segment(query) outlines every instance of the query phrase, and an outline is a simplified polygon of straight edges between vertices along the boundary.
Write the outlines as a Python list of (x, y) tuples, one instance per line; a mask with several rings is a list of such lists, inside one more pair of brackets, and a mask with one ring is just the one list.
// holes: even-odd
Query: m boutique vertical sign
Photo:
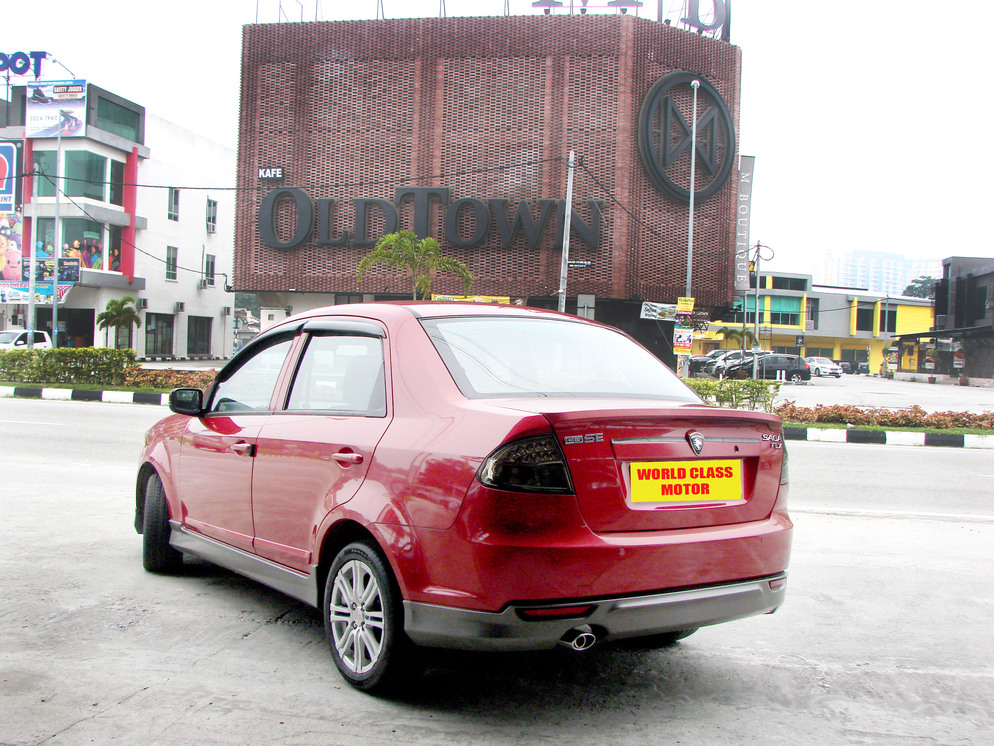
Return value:
[(750, 287), (749, 265), (751, 205), (755, 157), (740, 155), (738, 193), (736, 203), (736, 232), (734, 282), (734, 291), (739, 292), (749, 291)]

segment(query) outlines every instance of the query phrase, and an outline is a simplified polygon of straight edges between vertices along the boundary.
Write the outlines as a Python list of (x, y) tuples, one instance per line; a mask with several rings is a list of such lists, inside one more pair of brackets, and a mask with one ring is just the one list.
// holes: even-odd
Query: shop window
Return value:
[(857, 309), (856, 316), (856, 331), (867, 331), (872, 332), (874, 328), (874, 309), (871, 307), (867, 308), (861, 307)]
[(112, 271), (121, 272), (121, 267), (122, 247), (123, 231), (121, 226), (109, 226), (109, 238), (107, 254), (107, 258), (105, 264), (105, 268)]
[(145, 328), (145, 352), (146, 356), (166, 355), (170, 357), (173, 353), (173, 334), (174, 320), (172, 316), (164, 314), (147, 313)]
[(105, 189), (107, 158), (87, 151), (68, 151), (66, 155), (66, 175), (64, 191), (69, 197), (83, 197), (101, 201), (105, 201)]
[(814, 298), (808, 298), (806, 304), (807, 328), (815, 330), (819, 328), (820, 299)]
[(110, 167), (109, 202), (118, 206), (123, 206), (124, 194), (125, 165), (123, 162), (111, 160)]
[(168, 190), (168, 200), (167, 217), (169, 220), (178, 221), (179, 217), (179, 203), (180, 189), (171, 187)]
[(33, 159), (35, 167), (37, 196), (42, 197), (54, 197), (56, 192), (55, 186), (56, 170), (56, 151), (40, 150), (33, 151)]
[(204, 280), (208, 286), (215, 286), (215, 273), (216, 259), (215, 255), (208, 254), (205, 258), (204, 275)]
[(168, 246), (166, 248), (166, 257), (165, 280), (177, 280), (178, 268), (178, 247)]
[(807, 357), (824, 357), (832, 360), (834, 356), (834, 348), (826, 348), (810, 346), (806, 347)]
[(187, 355), (209, 355), (211, 350), (211, 343), (212, 321), (211, 317), (200, 317), (192, 316), (188, 318), (187, 351)]
[(807, 290), (807, 280), (804, 278), (797, 278), (774, 276), (772, 278), (772, 288), (775, 289), (799, 291), (803, 291)]
[(206, 229), (207, 233), (212, 234), (216, 233), (217, 227), (217, 201), (208, 198), (206, 208)]
[(885, 305), (881, 307), (880, 316), (880, 327), (883, 332), (896, 333), (896, 323), (897, 309), (893, 307), (889, 308)]
[(774, 325), (789, 326), (800, 326), (800, 298), (792, 297), (772, 297), (770, 300), (770, 323)]
[(141, 142), (141, 113), (128, 108), (102, 97), (98, 97), (96, 112), (96, 126), (100, 129), (117, 135), (133, 142)]

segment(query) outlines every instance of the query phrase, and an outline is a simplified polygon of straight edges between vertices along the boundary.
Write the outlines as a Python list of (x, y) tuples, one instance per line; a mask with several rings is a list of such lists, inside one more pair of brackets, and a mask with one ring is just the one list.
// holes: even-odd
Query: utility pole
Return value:
[(574, 150), (569, 152), (566, 196), (564, 214), (563, 245), (562, 252), (558, 307), (559, 312), (565, 312), (570, 230), (573, 181), (575, 162)]

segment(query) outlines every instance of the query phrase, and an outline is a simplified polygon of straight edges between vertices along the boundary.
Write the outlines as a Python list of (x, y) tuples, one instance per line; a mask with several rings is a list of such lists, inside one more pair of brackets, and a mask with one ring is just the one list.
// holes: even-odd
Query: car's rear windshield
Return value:
[(565, 320), (512, 317), (452, 317), (422, 320), (425, 328), (461, 391), (470, 398), (538, 396), (547, 397), (646, 398), (695, 403), (700, 401), (662, 361), (621, 333), (601, 326)]

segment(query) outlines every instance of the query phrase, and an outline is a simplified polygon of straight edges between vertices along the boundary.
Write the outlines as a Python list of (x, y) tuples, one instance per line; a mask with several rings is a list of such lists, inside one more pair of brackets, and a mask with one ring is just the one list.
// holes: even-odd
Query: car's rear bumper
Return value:
[(614, 640), (695, 628), (773, 612), (783, 603), (785, 593), (786, 572), (746, 581), (626, 597), (565, 601), (539, 607), (545, 609), (557, 606), (591, 606), (590, 610), (579, 616), (551, 619), (524, 619), (519, 612), (523, 609), (535, 609), (537, 604), (510, 605), (501, 612), (492, 613), (424, 603), (405, 601), (405, 632), (416, 644), (434, 647), (487, 651), (521, 651), (553, 648), (571, 629), (587, 626), (601, 640)]

